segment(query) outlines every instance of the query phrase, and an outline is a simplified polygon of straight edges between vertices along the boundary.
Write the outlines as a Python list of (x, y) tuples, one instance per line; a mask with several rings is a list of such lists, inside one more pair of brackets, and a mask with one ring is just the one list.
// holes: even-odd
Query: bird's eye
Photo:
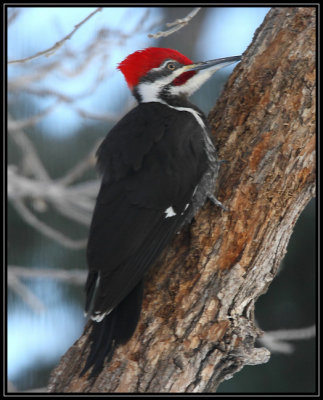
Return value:
[(170, 62), (166, 65), (166, 66), (168, 70), (171, 70), (172, 71), (176, 69), (176, 65), (174, 63)]

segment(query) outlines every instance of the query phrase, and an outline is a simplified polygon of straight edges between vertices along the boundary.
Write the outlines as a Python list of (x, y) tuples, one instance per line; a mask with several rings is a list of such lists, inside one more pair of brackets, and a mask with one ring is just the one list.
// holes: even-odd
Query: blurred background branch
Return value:
[[(143, 29), (143, 25), (149, 13), (148, 8), (128, 34), (121, 30), (112, 30), (102, 27), (98, 29), (90, 43), (81, 50), (75, 47), (73, 49), (68, 47), (66, 41), (71, 39), (78, 29), (103, 8), (98, 8), (78, 23), (70, 33), (58, 41), (48, 49), (25, 58), (9, 61), (8, 64), (23, 64), (19, 76), (14, 76), (8, 80), (8, 94), (9, 106), (15, 104), (23, 94), (41, 99), (52, 101), (50, 105), (26, 118), (18, 118), (9, 113), (8, 118), (8, 132), (10, 137), (20, 151), (20, 162), (16, 164), (10, 164), (8, 170), (8, 197), (15, 209), (25, 221), (43, 234), (56, 241), (62, 246), (75, 249), (85, 247), (87, 238), (75, 240), (41, 221), (32, 208), (26, 206), (25, 200), (31, 199), (35, 210), (42, 213), (50, 202), (62, 216), (87, 226), (89, 225), (99, 182), (93, 179), (73, 185), (77, 180), (82, 178), (88, 170), (93, 170), (95, 163), (95, 153), (101, 139), (97, 140), (86, 155), (60, 177), (52, 179), (40, 157), (32, 140), (25, 129), (35, 129), (42, 120), (61, 105), (71, 108), (84, 120), (95, 120), (103, 122), (115, 122), (130, 109), (132, 104), (126, 103), (124, 109), (116, 113), (96, 113), (79, 106), (79, 101), (93, 95), (111, 72), (107, 67), (109, 63), (109, 41), (113, 38), (119, 46)], [(74, 95), (67, 94), (50, 86), (50, 74), (58, 74), (58, 78), (78, 79), (94, 63), (96, 63), (97, 73), (93, 83), (89, 83), (88, 87)], [(35, 68), (34, 64), (26, 62), (45, 56), (53, 55), (55, 51), (63, 46), (61, 53), (53, 61), (43, 57), (42, 62)], [(10, 14), (8, 22), (10, 25), (19, 16), (20, 10), (15, 8)], [(153, 28), (155, 22), (146, 29)], [(72, 61), (72, 66), (68, 66), (68, 61)]]
[(289, 354), (293, 352), (295, 348), (292, 344), (288, 343), (290, 341), (306, 340), (308, 339), (315, 338), (316, 334), (316, 325), (312, 325), (304, 328), (294, 329), (288, 329), (272, 331), (265, 332), (263, 336), (258, 341), (272, 352), (280, 353)]
[(200, 7), (196, 7), (185, 17), (184, 18), (180, 18), (170, 23), (166, 23), (166, 27), (170, 27), (172, 28), (166, 31), (161, 31), (155, 34), (149, 34), (148, 37), (157, 39), (158, 38), (162, 37), (166, 37), (181, 29), (188, 24), (195, 15), (199, 12), (201, 8)]
[(102, 7), (100, 7), (91, 13), (79, 23), (75, 26), (73, 30), (66, 36), (54, 44), (53, 46), (46, 50), (38, 52), (35, 54), (26, 58), (18, 60), (13, 60), (8, 62), (8, 64), (22, 63), (33, 60), (39, 57), (44, 56), (48, 57), (52, 55), (68, 40), (72, 38), (72, 37), (79, 28), (93, 16), (97, 13), (97, 12), (102, 11)]

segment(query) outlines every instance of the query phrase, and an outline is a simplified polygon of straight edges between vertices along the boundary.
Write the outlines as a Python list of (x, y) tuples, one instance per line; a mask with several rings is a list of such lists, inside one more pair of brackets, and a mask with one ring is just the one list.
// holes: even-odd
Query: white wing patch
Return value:
[(189, 206), (191, 204), (187, 203), (182, 213), (180, 214), (183, 215), (186, 210)]
[(92, 314), (91, 319), (96, 322), (101, 322), (104, 318), (104, 317), (108, 315), (113, 310), (109, 310), (107, 311), (102, 313), (97, 311), (93, 311), (95, 312), (93, 313), (97, 315), (93, 315)]
[(176, 213), (171, 205), (170, 207), (168, 207), (165, 211), (166, 217), (164, 218), (167, 218), (172, 217), (176, 215)]

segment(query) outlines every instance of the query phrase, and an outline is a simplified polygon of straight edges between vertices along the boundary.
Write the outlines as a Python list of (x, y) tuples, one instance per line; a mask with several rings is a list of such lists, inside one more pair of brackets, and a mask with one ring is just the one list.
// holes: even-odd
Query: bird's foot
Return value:
[(216, 198), (213, 194), (208, 194), (208, 197), (212, 203), (218, 206), (225, 211), (229, 211), (229, 209), (227, 208), (217, 199)]

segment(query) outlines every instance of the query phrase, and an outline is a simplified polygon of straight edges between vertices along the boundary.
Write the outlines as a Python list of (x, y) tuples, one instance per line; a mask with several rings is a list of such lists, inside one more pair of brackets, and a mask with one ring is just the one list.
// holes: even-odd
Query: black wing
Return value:
[(140, 281), (145, 273), (181, 226), (189, 209), (189, 205), (194, 191), (207, 167), (201, 128), (194, 116), (185, 111), (186, 118), (181, 118), (182, 113), (159, 103), (143, 103), (126, 115), (110, 132), (98, 150), (98, 164), (103, 176), (102, 183), (98, 196), (90, 231), (87, 253), (88, 263), (90, 271), (87, 284), (87, 309), (94, 295), (94, 306), (92, 314), (98, 321), (118, 305)]

